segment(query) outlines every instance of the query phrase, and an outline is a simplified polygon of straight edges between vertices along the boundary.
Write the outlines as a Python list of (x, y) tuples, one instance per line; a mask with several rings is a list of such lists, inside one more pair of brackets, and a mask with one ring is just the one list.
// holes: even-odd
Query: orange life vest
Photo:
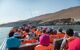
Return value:
[(41, 31), (36, 31), (36, 33), (35, 31), (36, 35), (41, 35)]
[(50, 43), (54, 43), (54, 39), (58, 38), (58, 36), (56, 35), (50, 35)]
[(48, 46), (37, 45), (34, 50), (54, 50), (53, 44), (52, 46), (51, 44)]
[(58, 38), (64, 38), (65, 34), (66, 33), (61, 32), (63, 33), (57, 33)]

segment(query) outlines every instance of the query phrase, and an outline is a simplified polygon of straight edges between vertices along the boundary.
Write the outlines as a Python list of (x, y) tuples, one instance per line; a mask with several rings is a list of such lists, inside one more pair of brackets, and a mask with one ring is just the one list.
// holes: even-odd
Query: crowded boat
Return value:
[(18, 27), (13, 27), (9, 33), (8, 36), (6, 43), (6, 50), (80, 50), (80, 39), (78, 35), (78, 32), (73, 32), (75, 31), (71, 28), (66, 29), (68, 30), (63, 31), (63, 28), (59, 28), (58, 30), (46, 27), (44, 28), (45, 27), (41, 27), (30, 25), (26, 25), (28, 24)]

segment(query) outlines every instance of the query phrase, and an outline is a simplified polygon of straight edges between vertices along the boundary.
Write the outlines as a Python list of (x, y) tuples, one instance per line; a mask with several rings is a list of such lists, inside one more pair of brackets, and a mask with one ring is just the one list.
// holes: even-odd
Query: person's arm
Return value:
[(61, 50), (63, 50), (65, 48), (66, 44), (66, 40), (65, 38), (62, 42), (60, 49)]

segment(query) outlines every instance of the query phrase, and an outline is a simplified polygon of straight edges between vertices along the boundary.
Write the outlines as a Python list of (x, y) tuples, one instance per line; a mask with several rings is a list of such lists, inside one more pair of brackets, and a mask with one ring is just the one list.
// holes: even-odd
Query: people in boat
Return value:
[(26, 29), (26, 33), (28, 33), (24, 36), (26, 36), (22, 43), (23, 44), (32, 43), (36, 43), (37, 42), (35, 34), (32, 29), (28, 30), (30, 29)]
[(50, 34), (53, 30), (54, 29), (48, 28), (46, 30), (47, 35), (48, 34)]
[(35, 38), (35, 34), (36, 33), (32, 32), (32, 30), (27, 34), (29, 35), (29, 39), (31, 39)]
[(36, 33), (36, 36), (38, 36), (42, 34), (41, 30), (38, 28), (37, 29), (35, 33)]
[(16, 32), (15, 33), (21, 34), (23, 30), (22, 28), (18, 28)]
[[(58, 33), (56, 33), (55, 29), (54, 32), (54, 44), (53, 42), (54, 46), (54, 50), (60, 50), (61, 44), (63, 40), (64, 35), (64, 31), (63, 33), (61, 28), (60, 28)], [(56, 36), (56, 34), (57, 34), (57, 35)]]
[(8, 50), (19, 50), (19, 48), (21, 44), (21, 40), (20, 39), (21, 35), (19, 34), (14, 34), (13, 36), (8, 38), (6, 44), (6, 48), (7, 46)]
[(31, 43), (36, 43), (37, 42), (36, 37), (34, 31), (33, 33), (31, 29), (31, 31), (27, 30), (26, 29), (27, 32), (26, 37), (22, 43), (24, 44)]
[(50, 32), (50, 36), (49, 34), (50, 38), (50, 43), (52, 43), (53, 44), (55, 39), (57, 39), (57, 30), (53, 30), (51, 31)]
[(75, 37), (79, 37), (79, 32), (75, 32), (74, 35)]
[(16, 31), (17, 33), (17, 28), (14, 27), (14, 29), (13, 27), (9, 33), (9, 37), (12, 37), (13, 36)]
[(80, 42), (79, 44), (80, 40), (80, 39), (74, 36), (74, 32), (73, 29), (68, 29), (66, 32), (66, 36), (63, 41), (61, 46), (61, 50), (80, 50)]
[(45, 34), (46, 33), (46, 29), (42, 29), (42, 34)]
[[(27, 44), (27, 43), (36, 43), (36, 42), (40, 42), (40, 44), (36, 46), (34, 50), (54, 50), (54, 46), (53, 43), (54, 43), (54, 39), (63, 39), (62, 42), (61, 42), (62, 44), (61, 44), (61, 48), (62, 50), (64, 49), (65, 50), (66, 49), (66, 50), (71, 50), (71, 46), (74, 46), (72, 50), (75, 49), (75, 50), (78, 50), (80, 45), (79, 42), (80, 42), (80, 39), (79, 36), (78, 37), (73, 36), (74, 32), (73, 29), (69, 29), (66, 31), (66, 34), (63, 32), (63, 29), (61, 28), (59, 29), (59, 32), (57, 32), (57, 30), (53, 30), (51, 28), (42, 28), (40, 29), (41, 28), (34, 27), (30, 25), (27, 26), (26, 24), (25, 26), (18, 28), (17, 30), (16, 29), (12, 29), (12, 31), (11, 32), (15, 33), (11, 35), (11, 34), (9, 34), (10, 37), (7, 39), (7, 47), (9, 50), (14, 50), (17, 49), (18, 50), (19, 46), (22, 44)], [(19, 35), (19, 36), (15, 36), (15, 34)], [(20, 40), (20, 38), (23, 39), (23, 41)], [(14, 43), (14, 41), (18, 41)], [(67, 36), (64, 38), (65, 35)], [(38, 38), (41, 40), (38, 40)], [(65, 41), (68, 41), (68, 42), (65, 42)], [(35, 34), (37, 35), (35, 36)], [(73, 45), (74, 43), (75, 45)], [(14, 46), (16, 46), (15, 48)], [(17, 44), (17, 45), (14, 45)], [(19, 37), (19, 36), (21, 36)], [(9, 43), (11, 43), (9, 44)], [(14, 44), (13, 44), (14, 43)], [(75, 44), (76, 43), (76, 44)], [(76, 48), (77, 47), (77, 48)], [(60, 48), (59, 49), (60, 49)]]
[(64, 33), (62, 28), (61, 28), (57, 31), (59, 31), (57, 34), (58, 38), (61, 39), (59, 38), (64, 38), (65, 34), (66, 33)]
[(36, 46), (34, 50), (54, 50), (54, 46), (51, 44), (50, 43), (50, 38), (48, 34), (44, 34), (40, 36), (40, 44)]

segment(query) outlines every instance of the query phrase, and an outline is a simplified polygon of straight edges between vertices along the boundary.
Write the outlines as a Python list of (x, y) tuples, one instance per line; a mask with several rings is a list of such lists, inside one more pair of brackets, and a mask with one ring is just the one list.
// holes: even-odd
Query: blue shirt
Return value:
[(11, 37), (7, 39), (6, 46), (8, 48), (19, 48), (19, 47), (21, 44), (21, 40), (17, 38), (13, 37)]

